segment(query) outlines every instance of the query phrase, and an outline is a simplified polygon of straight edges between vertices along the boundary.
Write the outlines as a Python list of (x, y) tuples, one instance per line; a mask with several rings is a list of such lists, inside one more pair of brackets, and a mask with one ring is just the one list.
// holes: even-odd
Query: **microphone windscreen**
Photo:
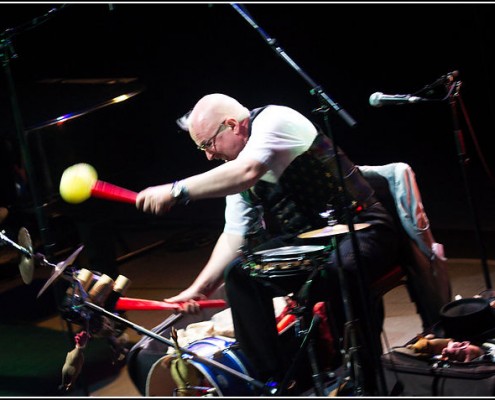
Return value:
[(380, 100), (383, 93), (379, 92), (376, 92), (372, 94), (369, 99), (369, 104), (374, 107), (380, 107), (381, 105)]

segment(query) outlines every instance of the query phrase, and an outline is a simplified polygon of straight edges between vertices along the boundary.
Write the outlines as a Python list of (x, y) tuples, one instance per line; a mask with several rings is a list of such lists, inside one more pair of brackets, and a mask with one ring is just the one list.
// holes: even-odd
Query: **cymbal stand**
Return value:
[[(328, 112), (332, 110), (347, 123), (348, 127), (354, 128), (358, 123), (337, 103), (324, 91), (322, 87), (312, 80), (287, 54), (278, 44), (276, 39), (271, 37), (265, 32), (261, 28), (241, 5), (232, 2), (232, 7), (259, 33), (268, 45), (294, 69), (311, 87), (310, 93), (318, 98), (320, 103), (320, 107), (313, 111), (323, 113), (325, 124), (327, 130), (326, 134), (332, 140), (335, 150), (336, 156), (335, 156), (339, 180), (342, 191), (341, 199), (346, 220), (349, 227), (349, 233), (354, 252), (354, 258), (358, 275), (358, 284), (360, 296), (359, 302), (363, 305), (363, 310), (367, 310), (369, 306), (363, 283), (360, 255), (354, 227), (348, 204), (349, 195), (346, 187), (342, 170), (341, 161), (338, 152), (338, 147), (331, 130), (328, 116)], [(379, 375), (379, 386), (382, 386), (381, 391), (386, 395), (385, 382), (380, 357), (375, 348), (369, 349), (372, 353), (373, 368)], [(357, 326), (349, 330), (350, 349), (355, 353), (353, 357), (349, 357), (350, 362), (357, 360), (357, 353), (360, 348), (358, 341)], [(361, 378), (360, 369), (356, 368), (354, 378), (354, 386), (359, 394), (367, 394)], [(350, 298), (344, 298), (346, 319), (349, 324), (354, 324), (353, 308)], [(367, 326), (371, 327), (373, 322), (370, 317), (370, 313), (366, 311), (364, 316), (367, 320)], [(346, 286), (346, 278), (342, 272), (341, 276), (342, 284)], [(342, 265), (339, 260), (338, 268), (340, 269)]]
[(3, 230), (1, 231), (0, 232), (0, 241), (2, 241), (9, 245), (17, 250), (25, 256), (29, 258), (33, 258), (33, 255), (29, 250), (22, 246), (16, 243), (6, 236), (4, 230)]
[[(337, 263), (336, 264), (343, 297), (344, 311), (346, 319), (344, 334), (344, 359), (348, 361), (343, 367), (350, 366), (351, 377), (356, 395), (373, 395), (373, 393), (367, 393), (368, 389), (364, 381), (362, 359), (360, 355), (364, 341), (363, 336), (363, 326), (372, 335), (373, 343), (380, 340), (375, 328), (376, 321), (369, 309), (369, 293), (364, 287), (363, 271), (358, 243), (351, 213), (348, 205), (351, 204), (345, 184), (341, 161), (338, 153), (338, 149), (333, 137), (328, 114), (329, 108), (323, 105), (317, 111), (323, 113), (324, 121), (328, 135), (334, 144), (337, 171), (342, 190), (340, 199), (349, 230), (349, 236), (351, 241), (358, 279), (357, 284), (359, 298), (357, 302), (362, 305), (363, 315), (361, 320), (355, 318), (353, 301), (350, 295), (348, 280), (344, 270), (336, 235), (331, 236), (331, 242), (335, 249)], [(381, 362), (381, 355), (378, 350), (378, 346), (369, 346), (368, 350), (371, 354), (371, 366), (376, 374), (377, 382), (377, 390), (383, 395), (387, 393), (383, 368)], [(336, 224), (330, 210), (328, 225)]]
[[(344, 356), (343, 363), (343, 368), (345, 373), (352, 383), (352, 388), (357, 396), (365, 394), (365, 388), (362, 379), (362, 363), (360, 359), (360, 346), (363, 342), (362, 336), (362, 328), (359, 324), (359, 321), (354, 318), (354, 313), (348, 284), (348, 280), (342, 267), (341, 253), (337, 241), (337, 235), (332, 235), (330, 240), (332, 248), (335, 252), (337, 263), (337, 270), (343, 299), (344, 313), (346, 317), (346, 322), (344, 328), (344, 336), (342, 346), (342, 352)], [(319, 214), (323, 217), (327, 217), (327, 226), (333, 226), (337, 224), (337, 220), (334, 217), (334, 210), (329, 208), (326, 212)]]
[[(58, 267), (57, 265), (50, 262), (46, 259), (45, 255), (38, 253), (33, 253), (25, 247), (13, 241), (5, 235), (5, 231), (3, 229), (0, 233), (0, 241), (5, 243), (17, 250), (24, 256), (36, 262), (40, 265), (52, 267), (54, 271), (57, 271)], [(63, 278), (68, 279), (63, 276), (63, 271), (60, 271)]]
[[(458, 160), (461, 168), (461, 172), (469, 208), (475, 230), (475, 234), (479, 247), (482, 267), (486, 288), (488, 289), (492, 288), (492, 285), (487, 261), (486, 250), (482, 238), (478, 215), (472, 196), (471, 187), (466, 168), (468, 161), (464, 144), (464, 139), (463, 132), (460, 125), (459, 117), (457, 107), (457, 100), (462, 104), (462, 97), (460, 91), (462, 82), (459, 80), (453, 82), (450, 89), (448, 91), (448, 97), (452, 115), (453, 125), (453, 130), (458, 156)], [(468, 121), (466, 114), (465, 116), (466, 121)]]

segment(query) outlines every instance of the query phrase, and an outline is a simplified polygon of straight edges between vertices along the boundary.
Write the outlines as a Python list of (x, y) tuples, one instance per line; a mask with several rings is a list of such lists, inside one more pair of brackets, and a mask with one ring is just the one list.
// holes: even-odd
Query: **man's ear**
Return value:
[[(233, 130), (236, 135), (241, 135), (247, 137), (248, 137), (248, 124), (249, 126), (248, 120), (238, 121), (236, 119), (232, 118), (233, 119), (227, 119), (225, 123)], [(228, 122), (231, 121), (231, 123)]]
[(227, 118), (224, 123), (225, 123), (226, 126), (231, 129), (234, 130), (239, 127), (239, 123), (240, 124), (235, 118)]

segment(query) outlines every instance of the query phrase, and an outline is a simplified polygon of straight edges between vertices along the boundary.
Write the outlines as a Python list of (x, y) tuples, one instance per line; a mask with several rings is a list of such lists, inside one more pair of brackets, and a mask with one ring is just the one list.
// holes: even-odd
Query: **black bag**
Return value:
[(444, 361), (420, 358), (393, 350), (382, 355), (382, 363), (387, 387), (390, 394), (400, 396), (453, 396), (457, 397), (464, 396), (495, 396), (495, 362), (488, 360), (474, 360), (470, 362)]

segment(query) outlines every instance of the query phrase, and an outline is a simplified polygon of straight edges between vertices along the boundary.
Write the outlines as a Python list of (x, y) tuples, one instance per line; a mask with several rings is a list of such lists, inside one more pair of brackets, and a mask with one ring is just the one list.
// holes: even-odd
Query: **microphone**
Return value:
[(380, 107), (383, 105), (396, 105), (414, 103), (424, 100), (420, 97), (414, 96), (408, 94), (404, 95), (399, 94), (391, 95), (384, 94), (380, 92), (375, 92), (370, 96), (369, 100), (369, 104), (374, 107)]

